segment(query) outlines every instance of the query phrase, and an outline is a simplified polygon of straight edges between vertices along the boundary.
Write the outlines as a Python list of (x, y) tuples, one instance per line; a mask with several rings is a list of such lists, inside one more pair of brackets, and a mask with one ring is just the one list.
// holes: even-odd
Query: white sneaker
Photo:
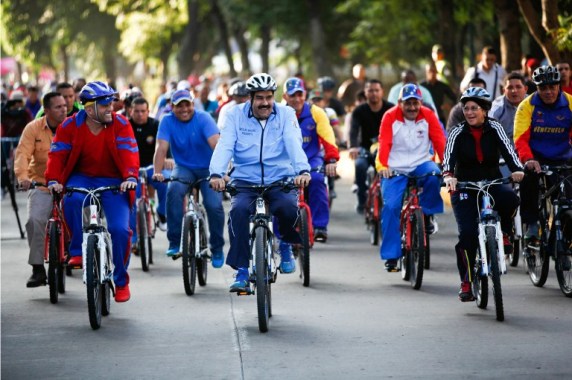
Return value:
[(165, 223), (158, 221), (157, 224), (158, 229), (159, 229), (164, 232), (167, 231), (167, 223)]

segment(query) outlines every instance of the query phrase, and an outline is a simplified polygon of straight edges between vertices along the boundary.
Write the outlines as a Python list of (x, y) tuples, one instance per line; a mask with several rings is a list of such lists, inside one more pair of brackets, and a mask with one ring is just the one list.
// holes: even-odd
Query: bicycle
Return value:
[(16, 197), (16, 192), (17, 182), (14, 171), (14, 162), (15, 150), (21, 137), (1, 137), (1, 143), (2, 147), (1, 151), (2, 157), (2, 183), (2, 188), (6, 188), (10, 196), (12, 207), (14, 211), (20, 234), (21, 239), (25, 239), (25, 232), (22, 227)]
[(500, 224), (500, 218), (497, 213), (493, 210), (494, 200), (489, 192), (490, 187), (496, 185), (507, 184), (511, 182), (511, 177), (508, 177), (492, 180), (484, 180), (476, 182), (469, 181), (457, 183), (457, 189), (460, 190), (464, 189), (477, 191), (477, 208), (479, 216), (478, 233), (478, 239), (479, 243), (474, 268), (475, 279), (472, 283), (473, 293), (476, 297), (476, 303), (479, 308), (486, 309), (488, 305), (488, 278), (490, 275), (493, 285), (493, 295), (495, 304), (496, 318), (499, 322), (504, 320), (504, 309), (501, 282), (500, 278), (502, 274), (507, 274), (507, 269), (504, 252), (503, 235)]
[(405, 195), (400, 217), (400, 226), (402, 245), (402, 255), (399, 261), (399, 268), (402, 273), (403, 280), (410, 281), (412, 288), (416, 290), (420, 289), (422, 283), (426, 260), (428, 260), (429, 254), (429, 236), (425, 231), (425, 218), (421, 207), (419, 201), (420, 186), (417, 184), (419, 180), (428, 176), (440, 176), (440, 173), (434, 172), (419, 176), (415, 176), (402, 173), (394, 172), (392, 176), (403, 176), (407, 177), (407, 183)]
[(93, 330), (99, 329), (101, 325), (101, 317), (109, 315), (111, 304), (111, 293), (115, 294), (113, 282), (113, 257), (111, 236), (106, 227), (104, 215), (100, 199), (100, 194), (106, 191), (119, 191), (120, 186), (104, 186), (93, 189), (89, 189), (77, 187), (66, 187), (65, 191), (70, 194), (76, 192), (86, 194), (82, 206), (85, 211), (89, 210), (89, 218), (87, 223), (82, 217), (83, 242), (82, 247), (83, 281), (86, 285), (89, 321)]
[(210, 177), (206, 177), (197, 180), (193, 182), (177, 178), (165, 179), (166, 183), (176, 181), (188, 185), (186, 210), (183, 216), (182, 222), (181, 239), (181, 252), (173, 257), (173, 261), (182, 256), (182, 270), (185, 293), (190, 296), (194, 294), (197, 278), (200, 286), (205, 286), (207, 281), (208, 267), (208, 260), (210, 257), (208, 253), (208, 237), (206, 219), (206, 212), (203, 206), (199, 201), (199, 188), (201, 183), (210, 179)]
[[(520, 255), (523, 254), (524, 256), (525, 249), (523, 229), (523, 225), (520, 213), (520, 206), (519, 206), (513, 219), (514, 230), (512, 239), (513, 247), (513, 253), (507, 255), (509, 264), (512, 267), (517, 267), (519, 262)], [(515, 193), (520, 196), (520, 187), (518, 183), (515, 183), (513, 186)]]
[(271, 290), (271, 284), (276, 281), (278, 269), (278, 265), (276, 265), (272, 216), (270, 213), (268, 205), (264, 198), (264, 194), (271, 189), (280, 187), (285, 191), (291, 191), (297, 187), (290, 181), (279, 181), (269, 185), (239, 185), (227, 183), (225, 191), (233, 196), (242, 190), (256, 191), (257, 195), (255, 202), (255, 213), (250, 217), (249, 228), (250, 240), (249, 277), (249, 281), (253, 286), (248, 288), (248, 292), (238, 292), (237, 295), (246, 295), (257, 294), (257, 301), (258, 322), (260, 332), (268, 332), (269, 319), (272, 315)]
[[(566, 213), (572, 213), (572, 200), (566, 197), (566, 184), (570, 185), (572, 181), (572, 174), (568, 173), (572, 169), (570, 165), (551, 166), (545, 165), (541, 167), (542, 173), (540, 180), (539, 219), (540, 250), (538, 254), (529, 249), (525, 251), (525, 261), (531, 281), (536, 287), (542, 287), (547, 279), (549, 268), (549, 257), (553, 257), (558, 282), (561, 290), (565, 296), (572, 297), (572, 274), (570, 262), (572, 254), (570, 246), (572, 240), (572, 236), (565, 236), (562, 225)], [(548, 189), (547, 177), (556, 174), (557, 181)]]
[(147, 172), (146, 168), (139, 168), (140, 196), (137, 201), (136, 208), (136, 223), (137, 233), (136, 252), (140, 257), (142, 265), (142, 270), (146, 273), (149, 269), (149, 265), (153, 263), (153, 255), (152, 240), (155, 236), (156, 230), (156, 219), (155, 212), (150, 203), (147, 186), (148, 183)]
[(300, 267), (300, 277), (303, 282), (303, 286), (308, 287), (310, 283), (310, 249), (313, 248), (314, 242), (314, 234), (312, 218), (310, 207), (305, 200), (306, 196), (304, 187), (298, 187), (298, 202), (299, 216), (296, 227), (301, 237), (302, 243), (292, 245), (294, 256), (298, 259)]
[(370, 234), (370, 243), (375, 246), (379, 244), (381, 236), (381, 230), (380, 226), (381, 218), (381, 211), (383, 206), (383, 202), (381, 192), (380, 178), (374, 167), (371, 165), (368, 169), (366, 179), (366, 185), (368, 189), (366, 195), (366, 202), (364, 210), (365, 223)]

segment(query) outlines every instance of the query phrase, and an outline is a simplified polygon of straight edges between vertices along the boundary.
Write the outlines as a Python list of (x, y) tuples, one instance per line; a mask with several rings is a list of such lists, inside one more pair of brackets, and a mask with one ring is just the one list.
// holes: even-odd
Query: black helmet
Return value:
[(318, 86), (322, 89), (322, 91), (334, 90), (335, 86), (336, 88), (336, 83), (334, 79), (328, 76), (324, 76), (326, 77), (320, 77), (317, 82)]
[(532, 75), (532, 81), (538, 86), (540, 85), (559, 84), (561, 79), (560, 73), (556, 67), (548, 65), (544, 65), (546, 66), (541, 66), (535, 69)]

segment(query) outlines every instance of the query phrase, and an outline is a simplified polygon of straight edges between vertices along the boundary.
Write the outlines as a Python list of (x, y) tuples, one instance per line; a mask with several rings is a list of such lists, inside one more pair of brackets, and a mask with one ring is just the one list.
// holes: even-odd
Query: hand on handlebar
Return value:
[(225, 190), (226, 186), (226, 182), (224, 178), (215, 177), (211, 177), (210, 182), (209, 180), (210, 187), (214, 190), (218, 192), (221, 192)]
[(383, 178), (390, 178), (392, 175), (392, 171), (388, 166), (387, 168), (380, 170), (379, 173)]
[(154, 181), (163, 182), (165, 179), (162, 173), (161, 172), (157, 172), (152, 175), (152, 180)]
[(54, 183), (50, 185), (49, 184), (48, 188), (51, 192), (60, 193), (62, 192), (64, 187), (62, 184), (58, 183)]
[(301, 175), (299, 175), (294, 178), (294, 184), (299, 187), (301, 186), (304, 187), (308, 186), (309, 182), (310, 182), (311, 178), (309, 175), (303, 174)]
[(325, 165), (325, 172), (326, 176), (330, 177), (334, 177), (336, 174), (337, 163), (330, 163)]
[(542, 170), (539, 162), (535, 160), (528, 160), (524, 165), (526, 169), (531, 170), (537, 173), (540, 173)]
[(132, 181), (125, 181), (120, 184), (120, 190), (121, 192), (125, 192), (128, 190), (134, 189), (137, 187), (137, 183)]
[(23, 180), (19, 180), (18, 183), (18, 190), (22, 191), (26, 191), (29, 190), (32, 183), (29, 179), (25, 179)]
[(360, 148), (354, 147), (352, 149), (351, 147), (348, 151), (350, 158), (354, 160), (358, 158), (360, 152)]
[(511, 177), (512, 181), (517, 183), (522, 181), (522, 180), (524, 176), (524, 172), (522, 171), (516, 171), (511, 174)]
[(444, 178), (444, 182), (446, 186), (449, 191), (456, 191), (457, 179), (457, 178), (451, 176), (447, 176)]

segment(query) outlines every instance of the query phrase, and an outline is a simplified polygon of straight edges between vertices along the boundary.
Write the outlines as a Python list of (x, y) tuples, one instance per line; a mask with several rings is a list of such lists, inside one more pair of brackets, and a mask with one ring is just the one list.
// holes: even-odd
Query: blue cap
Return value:
[(178, 90), (174, 92), (171, 98), (171, 103), (175, 105), (179, 104), (182, 101), (188, 101), (191, 103), (193, 102), (193, 98), (189, 91), (184, 89), (180, 90)]
[(299, 91), (304, 92), (305, 92), (305, 88), (303, 80), (299, 78), (295, 77), (288, 78), (284, 85), (284, 92), (288, 94), (288, 95), (292, 95)]
[(399, 100), (404, 101), (413, 98), (420, 100), (422, 100), (423, 99), (421, 91), (417, 85), (409, 83), (409, 84), (404, 85), (401, 90), (399, 96)]

